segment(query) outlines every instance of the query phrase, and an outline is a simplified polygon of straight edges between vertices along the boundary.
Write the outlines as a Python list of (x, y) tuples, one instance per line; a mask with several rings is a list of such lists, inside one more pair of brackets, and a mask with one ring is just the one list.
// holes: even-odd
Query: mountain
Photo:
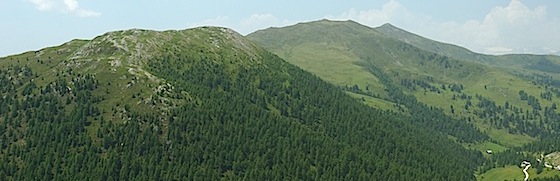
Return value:
[(470, 180), (474, 180), (473, 171), (485, 160), (479, 152), (465, 149), (446, 135), (408, 121), (408, 117), (398, 113), (373, 109), (360, 103), (334, 86), (287, 62), (227, 28), (201, 27), (179, 31), (154, 31), (134, 29), (106, 33), (91, 40), (74, 40), (56, 47), (0, 58), (0, 177), (9, 180), (239, 180)]
[[(499, 67), (479, 62), (491, 56), (477, 54), (460, 47), (429, 40), (397, 28), (388, 24), (378, 28), (371, 28), (352, 21), (336, 21), (323, 20), (314, 22), (302, 23), (290, 27), (265, 29), (251, 34), (247, 37), (292, 63), (311, 72), (349, 92), (371, 99), (368, 103), (377, 102), (393, 104), (393, 108), (405, 111), (407, 106), (402, 104), (402, 97), (397, 92), (412, 96), (410, 101), (415, 101), (440, 108), (450, 116), (469, 119), (474, 116), (486, 119), (479, 111), (485, 112), (486, 107), (477, 103), (489, 101), (497, 105), (514, 105), (520, 109), (537, 111), (542, 114), (543, 107), (552, 107), (560, 102), (548, 95), (559, 93), (558, 87), (552, 86), (556, 81), (554, 73), (556, 63), (545, 56), (527, 55), (507, 55), (498, 57), (495, 61), (512, 61), (510, 67)], [(520, 91), (527, 92), (540, 101), (538, 107), (527, 103), (525, 99), (519, 99)], [(534, 59), (540, 57), (540, 61), (527, 63), (516, 67), (517, 63)], [(483, 57), (475, 61), (470, 57)], [(487, 127), (478, 125), (479, 130)], [(400, 90), (390, 90), (391, 86)], [(374, 107), (384, 108), (374, 103)], [(530, 141), (529, 139), (519, 137), (519, 139)], [(520, 132), (518, 129), (509, 132)], [(544, 89), (545, 84), (550, 86)]]
[(475, 62), (491, 66), (508, 70), (512, 72), (517, 71), (522, 71), (532, 73), (539, 73), (544, 72), (549, 73), (553, 73), (556, 78), (560, 78), (558, 77), (560, 65), (560, 57), (555, 55), (536, 55), (526, 54), (494, 55), (487, 55), (473, 52), (465, 48), (454, 45), (431, 40), (415, 34), (406, 31), (387, 23), (379, 27), (375, 28), (375, 30), (389, 37), (406, 43), (414, 46), (420, 49), (431, 52), (443, 55), (457, 59)]
[[(415, 124), (447, 135), (462, 144), (465, 148), (478, 150), (483, 153), (492, 150), (498, 153), (488, 157), (487, 163), (479, 169), (479, 174), (508, 165), (517, 165), (524, 159), (536, 160), (539, 153), (552, 153), (558, 140), (549, 141), (545, 138), (559, 137), (560, 124), (556, 121), (560, 118), (557, 107), (560, 102), (560, 80), (557, 73), (558, 57), (550, 55), (506, 55), (498, 56), (478, 54), (461, 47), (430, 40), (387, 24), (377, 28), (368, 27), (352, 21), (339, 21), (322, 20), (311, 22), (299, 23), (292, 26), (261, 30), (248, 35), (247, 37), (287, 61), (304, 69), (333, 84), (365, 104), (377, 108), (400, 112), (410, 116), (406, 119)], [(518, 152), (529, 153), (522, 155)]]
[[(372, 64), (384, 70), (399, 68), (408, 74), (433, 75), (434, 79), (451, 82), (456, 82), (471, 76), (478, 76), (480, 72), (487, 72), (487, 68), (476, 64), (460, 61), (461, 65), (452, 66), (451, 63), (457, 62), (456, 59), (438, 54), (423, 51), (410, 45), (386, 36), (373, 29), (351, 21), (340, 22), (325, 20), (317, 22), (301, 23), (291, 27), (269, 29), (253, 33), (247, 36), (259, 44), (291, 62), (322, 77), (338, 85), (350, 85), (355, 84), (362, 88), (369, 87), (381, 93), (384, 88), (371, 72), (365, 68), (364, 64)], [(335, 76), (324, 71), (333, 72), (341, 72)], [(443, 69), (456, 70), (458, 71), (448, 71)], [(434, 63), (432, 59), (439, 59)], [(478, 70), (464, 70), (467, 68)], [(440, 71), (438, 76), (435, 71)], [(458, 66), (466, 66), (461, 68)]]
[[(452, 121), (439, 110), (430, 110), (432, 113), (424, 113), (428, 107), (424, 104), (418, 102), (416, 98), (408, 96), (399, 87), (394, 85), (403, 81), (413, 81), (417, 80), (456, 85), (469, 79), (478, 79), (489, 70), (474, 63), (460, 61), (436, 54), (423, 51), (403, 42), (389, 38), (371, 28), (364, 26), (352, 21), (337, 22), (337, 21), (322, 20), (317, 22), (301, 23), (290, 27), (270, 29), (253, 33), (247, 36), (252, 40), (290, 62), (352, 92), (361, 94), (379, 100), (389, 101), (400, 110), (407, 110), (416, 115), (426, 115), (426, 117), (415, 116), (411, 118), (414, 122), (418, 122), (452, 135), (462, 140), (478, 141), (485, 137), (471, 125), (461, 121)], [(436, 91), (442, 86), (438, 85), (426, 85), (428, 89)], [(435, 114), (440, 115), (438, 120), (432, 120)]]
[(375, 28), (375, 30), (391, 38), (396, 39), (426, 51), (432, 52), (454, 58), (459, 59), (480, 62), (485, 62), (492, 61), (494, 56), (475, 53), (465, 48), (458, 46), (450, 44), (434, 41), (409, 32), (394, 26), (388, 23), (386, 23), (379, 27)]

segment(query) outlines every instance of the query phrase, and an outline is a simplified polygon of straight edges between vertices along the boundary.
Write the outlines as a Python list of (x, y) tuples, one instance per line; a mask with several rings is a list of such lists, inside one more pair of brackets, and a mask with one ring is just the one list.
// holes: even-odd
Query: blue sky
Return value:
[(518, 53), (560, 54), (560, 1), (554, 0), (480, 0), (460, 1), (438, 0), (423, 1), (411, 0), (385, 0), (379, 1), (349, 0), (344, 1), (324, 0), (309, 0), (305, 1), (295, 0), (273, 1), (251, 0), (210, 0), (202, 1), (180, 0), (8, 0), (1, 0), (0, 8), (0, 57), (58, 45), (76, 38), (90, 39), (109, 31), (136, 28), (156, 30), (183, 29), (206, 25), (225, 26), (244, 34), (273, 26), (277, 27), (290, 25), (300, 22), (317, 20), (326, 18), (336, 20), (353, 20), (368, 26), (376, 27), (388, 22), (396, 26), (429, 38), (466, 47), (477, 52), (493, 54)]

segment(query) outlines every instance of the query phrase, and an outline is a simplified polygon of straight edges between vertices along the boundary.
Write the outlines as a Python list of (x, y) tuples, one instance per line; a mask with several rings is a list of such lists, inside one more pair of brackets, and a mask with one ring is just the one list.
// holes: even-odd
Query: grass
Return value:
[(487, 141), (484, 142), (475, 144), (469, 144), (463, 145), (467, 148), (473, 149), (482, 152), (485, 156), (489, 156), (490, 155), (485, 152), (488, 150), (492, 150), (494, 154), (495, 153), (498, 153), (506, 150), (509, 148), (502, 146), (502, 145)]
[[(528, 81), (519, 78), (506, 72), (498, 70), (493, 70), (483, 74), (484, 79), (466, 80), (459, 82), (465, 86), (463, 93), (475, 97), (475, 95), (481, 95), (484, 97), (489, 98), (499, 106), (503, 106), (507, 102), (511, 105), (521, 108), (525, 110), (532, 109), (526, 102), (519, 99), (519, 91), (523, 90), (530, 95), (540, 98), (540, 94), (544, 91), (542, 87), (535, 85)], [(422, 89), (421, 91), (412, 92), (419, 100), (430, 105), (435, 105), (444, 109), (449, 110), (450, 105), (453, 105), (455, 108), (464, 106), (465, 101), (458, 100), (454, 101), (452, 99), (453, 94), (460, 95), (459, 93), (455, 93), (448, 90), (440, 93), (429, 92), (425, 93)], [(539, 99), (539, 101), (543, 107), (547, 106), (550, 107), (553, 103), (560, 104), (560, 99), (554, 99), (551, 101)], [(472, 102), (476, 105), (477, 101), (474, 97)], [(437, 84), (433, 84), (437, 87), (441, 86)]]
[(542, 170), (544, 171), (539, 174), (536, 173), (536, 169), (535, 169), (531, 167), (528, 171), (529, 175), (530, 175), (530, 179), (533, 178), (547, 178), (558, 176), (560, 176), (560, 171), (553, 169), (545, 168)]
[(547, 158), (545, 158), (545, 162), (546, 161), (554, 165), (560, 165), (560, 152), (555, 152), (551, 153), (548, 153), (546, 154)]
[(514, 147), (521, 146), (528, 143), (535, 141), (536, 139), (531, 137), (527, 135), (511, 134), (509, 133), (505, 130), (501, 129), (489, 129), (487, 130), (486, 130), (489, 137), (497, 141), (498, 143), (507, 147)]
[[(467, 80), (464, 82), (465, 88), (462, 92), (469, 96), (481, 95), (486, 98), (490, 98), (491, 100), (496, 102), (497, 106), (503, 106), (507, 102), (511, 105), (527, 110), (532, 109), (527, 103), (519, 99), (519, 91), (523, 90), (529, 94), (539, 98), (543, 88), (503, 71), (495, 69), (485, 73), (484, 77), (489, 77), (486, 79), (480, 79), (479, 81)], [(521, 146), (524, 144), (532, 142), (536, 139), (526, 135), (512, 134), (505, 130), (492, 128), (482, 119), (477, 118), (472, 109), (479, 109), (472, 106), (470, 110), (463, 109), (466, 101), (458, 99), (452, 100), (453, 95), (461, 95), (447, 90), (440, 93), (430, 92), (426, 92), (422, 91), (410, 92), (417, 97), (419, 101), (442, 108), (446, 113), (452, 116), (463, 117), (469, 117), (476, 118), (476, 126), (504, 147), (510, 147)], [(554, 103), (559, 104), (560, 100), (554, 99), (551, 101), (540, 99), (540, 102), (543, 107), (550, 106)], [(471, 100), (474, 106), (479, 102), (474, 98)], [(451, 114), (451, 106), (455, 108), (455, 113)]]
[(318, 76), (326, 81), (339, 86), (350, 86), (357, 85), (362, 89), (366, 89), (366, 87), (372, 92), (379, 93), (380, 96), (387, 97), (383, 86), (378, 79), (367, 70), (358, 64), (360, 60), (359, 57), (348, 51), (342, 46), (322, 44), (304, 44), (296, 47), (292, 47), (279, 50), (276, 52), (287, 61)]
[(376, 98), (369, 96), (355, 93), (346, 91), (347, 94), (357, 99), (367, 105), (371, 107), (372, 107), (383, 110), (389, 110), (398, 111), (395, 106), (395, 103), (385, 100)]
[(494, 181), (513, 180), (522, 180), (524, 179), (524, 175), (521, 168), (520, 168), (516, 166), (505, 166), (507, 167), (495, 168), (490, 170), (481, 175), (480, 175), (476, 178), (480, 181)]
[[(483, 181), (492, 181), (515, 180), (523, 180), (525, 176), (520, 167), (511, 165), (505, 167), (495, 168), (488, 171), (478, 176), (476, 180)], [(530, 167), (528, 170), (529, 175), (529, 179), (538, 178), (548, 178), (556, 176), (560, 176), (560, 171), (546, 168), (539, 174), (536, 173), (536, 169), (534, 167)]]

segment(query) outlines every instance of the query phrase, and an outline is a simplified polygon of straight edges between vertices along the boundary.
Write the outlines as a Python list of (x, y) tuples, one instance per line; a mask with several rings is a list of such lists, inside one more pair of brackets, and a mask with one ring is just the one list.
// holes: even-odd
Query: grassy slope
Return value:
[[(498, 56), (481, 54), (473, 52), (465, 48), (454, 45), (431, 40), (395, 27), (390, 24), (385, 24), (376, 28), (377, 31), (390, 37), (407, 43), (424, 50), (444, 55), (458, 59), (470, 61), (501, 68), (510, 71), (517, 71), (540, 72), (543, 70), (539, 69), (535, 69), (534, 65), (540, 61), (550, 61), (559, 66), (560, 64), (560, 57), (553, 55), (538, 55), (522, 54), (500, 55)], [(559, 72), (554, 73), (558, 74)]]
[[(395, 27), (389, 24), (386, 24), (374, 29), (390, 37), (407, 43), (424, 50), (445, 55), (454, 58), (478, 63), (495, 67), (491, 72), (485, 72), (484, 79), (474, 79), (465, 81), (467, 89), (464, 91), (471, 95), (479, 94), (490, 98), (499, 105), (504, 105), (506, 101), (513, 105), (526, 109), (531, 109), (527, 104), (519, 99), (518, 91), (522, 90), (538, 98), (541, 93), (544, 92), (543, 88), (519, 77), (513, 74), (531, 75), (535, 73), (547, 75), (557, 79), (560, 78), (560, 74), (547, 66), (555, 67), (560, 65), (560, 57), (551, 55), (506, 55), (498, 56), (479, 54), (458, 46), (439, 42), (428, 39)], [(500, 141), (500, 144), (507, 146), (520, 146), (525, 143), (535, 140), (525, 135), (513, 135), (501, 130), (492, 129), (482, 125), (479, 127), (486, 130), (491, 137)], [(442, 94), (443, 97), (429, 96), (422, 96), (420, 92), (416, 92), (416, 96), (420, 99), (430, 104), (437, 105), (449, 111), (450, 109), (449, 103), (455, 107), (464, 105), (464, 102), (453, 101), (449, 101), (451, 94)], [(558, 104), (558, 98), (551, 101), (540, 99), (539, 101), (543, 107), (549, 107), (554, 103)], [(470, 111), (462, 110), (459, 114), (468, 116)]]
[(484, 181), (493, 181), (514, 180), (522, 180), (524, 179), (524, 175), (521, 169), (517, 166), (507, 166), (509, 167), (500, 168), (496, 168), (489, 171), (477, 177), (479, 180)]
[(381, 26), (374, 29), (379, 32), (390, 37), (407, 43), (426, 51), (432, 52), (455, 58), (460, 59), (479, 62), (488, 62), (494, 58), (494, 56), (488, 55), (478, 54), (471, 51), (465, 48), (450, 44), (434, 41), (406, 31), (394, 26), (390, 24), (385, 24)]
[[(525, 109), (531, 108), (525, 103), (519, 100), (519, 91), (523, 90), (529, 94), (538, 97), (542, 91), (542, 87), (537, 86), (506, 71), (472, 62), (450, 59), (450, 66), (446, 68), (436, 61), (429, 58), (432, 54), (387, 37), (375, 30), (350, 21), (342, 22), (323, 21), (304, 23), (284, 28), (275, 28), (256, 32), (247, 36), (288, 61), (313, 73), (330, 82), (340, 85), (348, 85), (369, 86), (371, 91), (382, 96), (387, 96), (382, 85), (378, 83), (377, 79), (360, 65), (370, 63), (385, 70), (394, 80), (397, 85), (402, 78), (423, 80), (429, 76), (433, 78), (432, 85), (439, 87), (443, 84), (462, 84), (465, 88), (463, 92), (473, 97), (478, 94), (495, 101), (497, 105), (504, 105), (506, 101), (513, 105)], [(460, 95), (447, 89), (439, 93), (420, 90), (413, 91), (409, 89), (408, 94), (414, 94), (420, 101), (443, 109), (450, 114), (450, 104), (455, 108), (456, 112), (453, 116), (468, 117), (474, 117), (473, 112), (461, 109), (465, 104), (465, 100), (452, 100), (453, 95)], [(518, 135), (487, 128), (481, 121), (480, 128), (485, 129), (493, 139), (497, 140), (504, 146), (519, 146), (533, 140), (524, 135)], [(431, 42), (431, 46), (438, 46), (442, 49), (446, 47), (451, 50), (458, 51), (463, 48), (450, 45), (444, 46)], [(542, 106), (549, 106), (553, 103), (559, 104), (560, 100), (554, 99), (551, 101), (541, 101)], [(375, 107), (387, 107), (380, 102), (371, 104)], [(464, 56), (476, 55), (471, 52), (463, 53)], [(417, 41), (424, 40), (420, 37), (416, 37)], [(473, 99), (473, 104), (476, 105), (477, 101)]]
[[(507, 167), (495, 168), (490, 170), (483, 174), (478, 176), (477, 179), (481, 181), (493, 181), (514, 180), (523, 180), (525, 176), (523, 172), (522, 173), (522, 168), (519, 168), (519, 166), (505, 166)], [(557, 170), (548, 169), (544, 168), (542, 173), (538, 174), (536, 173), (536, 169), (532, 167), (528, 170), (529, 175), (529, 179), (538, 178), (542, 178), (553, 177), (560, 174)]]
[[(407, 47), (386, 37), (382, 36), (378, 32), (351, 22), (342, 22), (321, 21), (309, 23), (302, 23), (291, 27), (270, 29), (250, 34), (249, 38), (260, 43), (270, 50), (292, 63), (314, 73), (324, 79), (338, 85), (375, 85), (376, 79), (364, 69), (362, 65), (367, 62), (366, 58), (370, 59), (373, 64), (384, 69), (392, 76), (396, 83), (402, 78), (423, 79), (428, 76), (432, 76), (436, 80), (430, 83), (438, 88), (442, 84), (462, 84), (465, 88), (462, 92), (471, 96), (480, 95), (493, 101), (502, 106), (507, 102), (525, 110), (532, 108), (519, 98), (519, 91), (522, 90), (538, 98), (545, 89), (527, 80), (514, 75), (520, 73), (527, 74), (543, 72), (538, 70), (528, 68), (531, 61), (539, 57), (547, 59), (554, 63), (558, 62), (558, 56), (509, 55), (501, 56), (494, 56), (478, 54), (454, 45), (444, 44), (402, 31), (395, 31), (395, 27), (387, 25), (375, 29), (382, 33), (393, 31), (388, 37), (395, 38), (426, 51), (419, 51), (415, 48)], [(485, 120), (476, 119), (475, 125), (497, 142), (486, 142), (463, 146), (483, 152), (489, 149), (499, 152), (511, 147), (517, 147), (536, 139), (524, 134), (512, 134), (505, 130), (497, 129), (488, 126)], [(463, 110), (466, 100), (452, 100), (453, 95), (461, 95), (448, 89), (439, 93), (420, 90), (408, 90), (407, 93), (415, 95), (419, 101), (444, 109), (449, 115), (451, 104), (455, 109), (454, 116), (477, 118), (472, 110)], [(454, 60), (455, 67), (445, 69), (436, 64), (425, 61), (423, 65), (418, 63), (421, 56), (429, 56), (429, 51), (445, 55)], [(395, 108), (386, 102), (375, 99), (365, 99), (368, 105), (378, 108)], [(492, 180), (502, 175), (508, 175), (508, 169), (497, 169), (490, 172), (488, 177)], [(554, 103), (559, 104), (560, 100), (555, 98), (551, 101), (540, 99), (541, 107), (549, 107)], [(372, 89), (381, 95), (385, 96), (382, 85), (378, 84)], [(351, 94), (359, 99), (364, 95)], [(473, 105), (478, 103), (478, 99), (472, 99)], [(466, 68), (468, 73), (464, 74), (459, 73)], [(315, 32), (309, 35), (305, 32)], [(325, 31), (330, 28), (333, 32)], [(556, 77), (554, 74), (547, 74)]]
[[(411, 33), (388, 24), (386, 24), (374, 29), (390, 37), (402, 41), (424, 50), (448, 56), (454, 58), (492, 66), (497, 68), (490, 72), (485, 72), (484, 79), (472, 79), (468, 81), (472, 86), (471, 93), (479, 93), (483, 95), (487, 95), (501, 105), (507, 101), (516, 105), (520, 105), (524, 108), (529, 108), (522, 103), (518, 99), (518, 90), (524, 90), (531, 95), (538, 96), (542, 91), (542, 87), (535, 86), (529, 81), (522, 80), (517, 76), (507, 72), (511, 72), (517, 74), (528, 74), (537, 73), (549, 75), (555, 78), (560, 78), (559, 72), (543, 71), (543, 67), (537, 67), (540, 65), (560, 66), (560, 57), (552, 55), (531, 55), (527, 54), (494, 56), (475, 53), (467, 49), (454, 45), (434, 41)], [(553, 103), (546, 101), (540, 101), (545, 102), (545, 106), (549, 106)], [(483, 89), (485, 85), (490, 88), (487, 90)], [(538, 64), (541, 61), (551, 63)]]
[(347, 51), (344, 47), (333, 45), (302, 45), (292, 48), (290, 56), (295, 57), (292, 63), (302, 68), (314, 73), (318, 76), (336, 85), (344, 86), (349, 85), (347, 86), (357, 85), (363, 88), (368, 87), (381, 93), (383, 88), (375, 76), (374, 76), (357, 64), (359, 58)]
[(364, 103), (365, 104), (378, 109), (384, 110), (388, 110), (399, 111), (396, 108), (394, 103), (389, 101), (373, 97), (361, 94), (350, 92), (347, 91), (346, 93)]
[[(306, 23), (300, 23), (300, 24), (284, 28), (272, 28), (267, 30), (276, 35), (274, 36), (268, 36), (270, 32), (258, 31), (247, 36), (249, 39), (253, 40), (261, 45), (289, 62), (302, 68), (314, 74), (327, 81), (339, 86), (351, 86), (356, 85), (364, 90), (367, 86), (373, 92), (379, 93), (382, 98), (388, 96), (384, 91), (384, 86), (379, 82), (377, 78), (362, 66), (363, 60), (350, 50), (353, 39), (360, 37), (351, 37), (341, 39), (338, 34), (326, 32), (317, 32), (318, 30), (313, 28), (314, 25)], [(339, 31), (346, 32), (358, 31), (372, 36), (371, 32), (360, 28), (358, 29), (344, 25), (334, 27)], [(332, 25), (330, 21), (323, 21), (317, 23), (329, 26)], [(290, 32), (301, 32), (296, 34)]]
[[(485, 143), (470, 145), (466, 145), (466, 147), (469, 147), (482, 152), (486, 152), (487, 150), (491, 150), (494, 152), (500, 152), (506, 150), (507, 148), (499, 144), (494, 143), (490, 142), (483, 142)], [(485, 154), (485, 156), (490, 156), (489, 154)]]

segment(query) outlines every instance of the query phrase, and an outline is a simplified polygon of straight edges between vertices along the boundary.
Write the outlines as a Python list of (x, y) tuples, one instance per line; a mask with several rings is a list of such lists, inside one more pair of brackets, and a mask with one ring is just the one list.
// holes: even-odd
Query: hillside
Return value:
[(560, 61), (560, 57), (553, 55), (536, 55), (526, 54), (496, 55), (487, 55), (473, 52), (465, 48), (450, 44), (439, 42), (411, 33), (389, 24), (385, 24), (374, 29), (388, 37), (407, 43), (420, 49), (431, 52), (462, 60), (480, 63), (513, 72), (528, 74), (537, 73), (549, 73), (554, 74), (555, 78), (559, 79)]
[(431, 52), (446, 56), (464, 60), (479, 62), (484, 62), (489, 63), (493, 60), (494, 56), (475, 53), (465, 48), (458, 46), (450, 44), (439, 42), (411, 33), (387, 23), (379, 27), (375, 28), (375, 30), (389, 37), (406, 43), (414, 46), (420, 49)]
[[(453, 83), (480, 78), (481, 74), (492, 71), (486, 67), (471, 63), (462, 61), (438, 54), (427, 52), (405, 43), (386, 36), (373, 29), (351, 21), (340, 22), (325, 20), (315, 22), (303, 23), (283, 28), (273, 28), (252, 33), (248, 37), (290, 62), (314, 73), (328, 81), (343, 86), (351, 86), (356, 85), (360, 88), (370, 88), (376, 92), (383, 92), (385, 87), (368, 68), (369, 64), (387, 73), (400, 73), (405, 75), (388, 76), (393, 80), (403, 77), (430, 77), (434, 82)], [(382, 93), (377, 97), (386, 98), (387, 94)]]
[(464, 180), (474, 180), (472, 173), (484, 161), (480, 153), (466, 150), (440, 133), (411, 124), (403, 115), (373, 109), (358, 102), (332, 85), (266, 51), (230, 29), (214, 27), (203, 27), (187, 30), (162, 32), (136, 29), (110, 32), (90, 40), (74, 40), (56, 47), (0, 58), (0, 177), (9, 180), (219, 180)]
[[(423, 42), (434, 46), (464, 51), (468, 50), (452, 45), (448, 45), (426, 40), (412, 34), (407, 34), (410, 38), (395, 39), (380, 33), (375, 29), (367, 27), (351, 21), (342, 22), (324, 20), (315, 22), (303, 23), (288, 27), (268, 29), (248, 35), (249, 38), (282, 57), (288, 61), (309, 71), (328, 81), (340, 86), (345, 90), (369, 96), (375, 99), (383, 99), (395, 103), (399, 106), (401, 99), (390, 92), (401, 92), (405, 95), (411, 95), (415, 99), (430, 106), (435, 106), (440, 108), (449, 115), (466, 118), (479, 117), (482, 123), (487, 117), (486, 113), (479, 113), (489, 111), (486, 103), (494, 104), (496, 108), (507, 103), (507, 107), (514, 106), (518, 109), (529, 110), (533, 109), (536, 113), (543, 114), (542, 110), (546, 107), (552, 107), (560, 102), (554, 98), (558, 89), (551, 86), (543, 87), (545, 83), (555, 82), (554, 76), (547, 77), (542, 71), (532, 74), (525, 73), (538, 68), (530, 69), (519, 69), (517, 74), (503, 69), (432, 52), (423, 50), (405, 42)], [(399, 34), (407, 33), (386, 23), (381, 29), (391, 29)], [(554, 62), (548, 62), (539, 63), (541, 70), (547, 65), (552, 72)], [(539, 106), (526, 102), (529, 95), (539, 102)], [(532, 55), (527, 56), (519, 55), (508, 55), (515, 57), (535, 57)], [(333, 52), (347, 56), (332, 56)], [(475, 122), (481, 129), (486, 127), (482, 124)], [(520, 97), (520, 92), (524, 92), (528, 95)], [(383, 82), (381, 76), (386, 77), (387, 81)], [(388, 90), (390, 86), (399, 90)], [(500, 119), (496, 117), (490, 119)], [(478, 55), (471, 52), (474, 56)]]
[[(301, 23), (291, 26), (279, 28), (270, 28), (252, 33), (247, 37), (291, 63), (311, 72), (323, 79), (332, 83), (368, 105), (382, 109), (395, 110), (410, 115), (409, 121), (448, 135), (452, 139), (463, 143), (464, 148), (478, 150), (484, 152), (489, 149), (504, 153), (505, 157), (491, 156), (486, 166), (481, 169), (482, 173), (504, 163), (512, 164), (527, 159), (536, 159), (539, 153), (551, 153), (545, 147), (555, 145), (542, 139), (559, 136), (560, 124), (556, 121), (560, 116), (556, 108), (560, 102), (559, 79), (555, 72), (558, 60), (556, 56), (524, 55), (513, 55), (495, 56), (478, 54), (458, 46), (441, 43), (412, 34), (388, 24), (374, 29), (351, 21), (338, 21), (322, 20), (313, 22)], [(513, 156), (510, 149), (523, 150), (528, 143), (542, 146), (540, 150), (531, 150), (530, 154)]]
[[(488, 72), (488, 69), (469, 62), (462, 62), (432, 53), (422, 51), (402, 42), (391, 39), (370, 28), (351, 21), (340, 22), (323, 20), (318, 22), (303, 23), (293, 26), (277, 29), (270, 29), (253, 33), (247, 36), (251, 39), (290, 62), (305, 69), (334, 84), (339, 85), (342, 89), (368, 96), (369, 98), (393, 102), (394, 109), (404, 111), (406, 110), (415, 115), (425, 115), (425, 117), (415, 116), (411, 118), (412, 122), (423, 124), (466, 141), (479, 141), (485, 139), (483, 135), (466, 122), (456, 121), (448, 121), (453, 119), (443, 114), (441, 110), (434, 110), (421, 103), (414, 97), (408, 96), (400, 83), (405, 81), (424, 82), (429, 92), (440, 91), (441, 84), (456, 85), (465, 80), (481, 78), (482, 74)], [(346, 56), (332, 56), (337, 54)], [(434, 116), (439, 119), (433, 120)]]

